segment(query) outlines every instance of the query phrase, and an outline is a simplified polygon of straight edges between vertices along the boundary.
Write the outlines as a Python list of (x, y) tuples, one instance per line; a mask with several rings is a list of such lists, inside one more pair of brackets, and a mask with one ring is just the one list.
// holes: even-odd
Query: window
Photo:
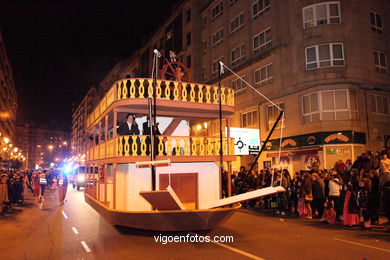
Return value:
[(230, 21), (230, 33), (233, 33), (243, 27), (244, 23), (244, 13), (242, 13), (240, 14)]
[(261, 32), (255, 36), (253, 38), (253, 50), (254, 54), (258, 54), (263, 52), (266, 50), (271, 48), (272, 46), (271, 32), (271, 28), (267, 28), (267, 29)]
[[(244, 93), (245, 93), (246, 86), (244, 82), (240, 79), (236, 79), (231, 81), (231, 88), (233, 89), (236, 96), (240, 95)], [(242, 77), (245, 81), (245, 76), (241, 76), (241, 79)]]
[(374, 12), (375, 11), (370, 11), (370, 13), (371, 27), (373, 31), (381, 33), (382, 32), (383, 32), (382, 18), (381, 14)]
[(245, 57), (245, 44), (241, 44), (241, 45), (235, 48), (231, 51), (230, 57), (231, 65), (234, 66), (238, 65), (239, 64), (244, 61)]
[(188, 55), (186, 60), (186, 64), (188, 68), (191, 68), (191, 55)]
[(187, 46), (191, 45), (191, 32), (187, 32), (186, 36), (186, 40)]
[(241, 116), (241, 127), (243, 128), (248, 127), (252, 127), (257, 125), (257, 111), (252, 111), (250, 112), (242, 113)]
[(186, 23), (189, 23), (191, 20), (191, 9), (188, 9), (186, 13)]
[(387, 71), (386, 58), (386, 54), (380, 51), (376, 50), (374, 50), (374, 59), (375, 69), (376, 71), (386, 73)]
[(212, 43), (213, 47), (220, 43), (221, 41), (222, 43), (223, 37), (223, 27), (221, 28), (216, 32), (212, 35)]
[(269, 0), (259, 0), (254, 3), (253, 2), (252, 9), (252, 15), (253, 19), (255, 19), (261, 16), (266, 12), (269, 10), (270, 6)]
[[(274, 106), (272, 105), (269, 106), (268, 105), (266, 109), (267, 115), (267, 128), (268, 130), (272, 128), (278, 117), (281, 111)], [(279, 130), (282, 125), (282, 120), (283, 120), (283, 129), (285, 126), (285, 121), (284, 118), (281, 119), (276, 127)], [(280, 104), (276, 104), (279, 108), (284, 110), (284, 103), (278, 103)]]
[(222, 57), (214, 61), (213, 60), (211, 71), (213, 77), (217, 76), (218, 75), (219, 67), (219, 61), (223, 61), (223, 57), (224, 59), (223, 55)]
[(212, 22), (214, 20), (223, 13), (223, 3), (222, 1), (220, 2), (213, 8), (212, 7), (211, 14), (211, 18)]
[(371, 112), (378, 115), (389, 116), (390, 116), (390, 97), (383, 96), (379, 95), (371, 95)]
[(207, 51), (207, 41), (204, 41), (203, 44), (203, 53), (204, 55)]
[(357, 109), (356, 92), (353, 90), (339, 89), (341, 90), (336, 90), (322, 91), (316, 92), (306, 95), (302, 96), (302, 107), (303, 121), (304, 123), (324, 120), (340, 120), (357, 119)]
[(229, 6), (231, 6), (239, 0), (229, 0)]
[(254, 72), (254, 81), (257, 86), (262, 86), (267, 84), (272, 83), (273, 79), (272, 63), (267, 65), (262, 67)]
[(205, 67), (203, 69), (203, 81), (205, 81), (206, 82), (208, 78), (207, 71), (208, 73), (208, 69), (209, 68)]
[(323, 2), (325, 3), (320, 3), (308, 6), (302, 9), (303, 16), (303, 20), (304, 28), (312, 27), (324, 24), (337, 24), (341, 23), (340, 8), (339, 2)]
[(324, 67), (344, 66), (345, 62), (344, 63), (343, 44), (341, 43), (331, 43), (327, 44), (324, 44), (312, 46), (306, 48), (306, 68), (307, 70)]

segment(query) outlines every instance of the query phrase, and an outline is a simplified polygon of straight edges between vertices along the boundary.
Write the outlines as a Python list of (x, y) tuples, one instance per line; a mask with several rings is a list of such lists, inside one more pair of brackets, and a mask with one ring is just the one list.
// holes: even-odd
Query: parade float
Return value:
[[(219, 137), (199, 136), (191, 136), (190, 125), (191, 120), (206, 121), (216, 119), (227, 119), (234, 114), (234, 93), (232, 89), (217, 85), (209, 85), (191, 82), (189, 72), (184, 73), (183, 65), (167, 61), (162, 70), (151, 78), (129, 78), (117, 80), (87, 118), (87, 127), (89, 144), (86, 155), (86, 168), (89, 173), (98, 173), (98, 179), (94, 181), (87, 178), (86, 182), (95, 184), (85, 189), (85, 201), (111, 224), (141, 229), (167, 231), (206, 230), (212, 229), (228, 219), (241, 206), (238, 202), (265, 195), (283, 191), (282, 187), (271, 187), (246, 194), (221, 199), (221, 165), (227, 165), (236, 159), (234, 152), (234, 139), (229, 136), (229, 124), (226, 125), (226, 134), (222, 136), (222, 124)], [(123, 125), (128, 126), (128, 134), (120, 130)], [(157, 62), (158, 56), (154, 55), (154, 67), (158, 68)], [(132, 117), (126, 122), (126, 117)]]

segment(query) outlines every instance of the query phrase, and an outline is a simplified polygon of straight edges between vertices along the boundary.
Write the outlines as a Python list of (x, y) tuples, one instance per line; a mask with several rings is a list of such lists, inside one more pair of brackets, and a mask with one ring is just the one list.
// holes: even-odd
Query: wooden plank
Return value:
[(212, 202), (207, 204), (202, 207), (204, 209), (209, 209), (228, 205), (236, 203), (253, 199), (285, 191), (284, 187), (278, 186), (276, 187), (269, 187), (256, 190), (237, 195)]
[(184, 206), (174, 191), (171, 187), (168, 187), (167, 190), (153, 191), (141, 191), (139, 194), (149, 202), (155, 209), (160, 210), (185, 210)]

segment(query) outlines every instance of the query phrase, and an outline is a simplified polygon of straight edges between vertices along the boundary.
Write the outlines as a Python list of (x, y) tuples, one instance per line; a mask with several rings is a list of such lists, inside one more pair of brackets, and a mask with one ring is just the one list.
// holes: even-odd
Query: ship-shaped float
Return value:
[[(181, 72), (175, 68), (182, 66), (166, 62), (164, 74), (159, 78), (127, 78), (116, 81), (87, 118), (88, 146), (86, 157), (87, 174), (86, 183), (94, 185), (87, 185), (85, 192), (85, 200), (91, 206), (111, 224), (147, 230), (171, 231), (206, 230), (212, 229), (225, 221), (241, 206), (238, 202), (261, 196), (283, 191), (282, 187), (272, 187), (223, 199), (221, 197), (221, 181), (220, 164), (228, 164), (236, 159), (234, 152), (234, 139), (229, 137), (229, 125), (226, 126), (226, 133), (223, 137), (195, 136), (191, 135), (190, 123), (194, 120), (205, 121), (232, 117), (234, 110), (234, 93), (232, 89), (215, 85), (209, 85), (197, 83), (183, 82), (183, 73), (178, 77), (174, 76)], [(139, 131), (130, 131), (128, 135), (119, 130), (118, 121), (132, 129), (131, 125), (124, 121), (126, 116), (135, 116)], [(159, 133), (152, 131), (145, 134), (145, 129), (149, 129), (158, 121)], [(152, 119), (148, 123), (147, 116)], [(97, 174), (98, 178), (92, 178)]]

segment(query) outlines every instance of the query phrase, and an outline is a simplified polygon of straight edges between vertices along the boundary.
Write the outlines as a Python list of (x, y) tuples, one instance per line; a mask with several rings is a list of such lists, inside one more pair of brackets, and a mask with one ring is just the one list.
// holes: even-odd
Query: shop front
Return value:
[[(339, 159), (344, 162), (349, 159), (353, 161), (365, 150), (365, 133), (357, 132), (346, 130), (347, 131), (318, 132), (301, 135), (286, 137), (282, 139), (280, 152), (281, 168), (288, 169), (291, 174), (297, 171), (303, 170), (328, 169), (332, 168)], [(279, 161), (279, 149), (280, 139), (270, 140), (266, 145), (266, 152), (260, 159), (260, 168), (278, 167)]]

